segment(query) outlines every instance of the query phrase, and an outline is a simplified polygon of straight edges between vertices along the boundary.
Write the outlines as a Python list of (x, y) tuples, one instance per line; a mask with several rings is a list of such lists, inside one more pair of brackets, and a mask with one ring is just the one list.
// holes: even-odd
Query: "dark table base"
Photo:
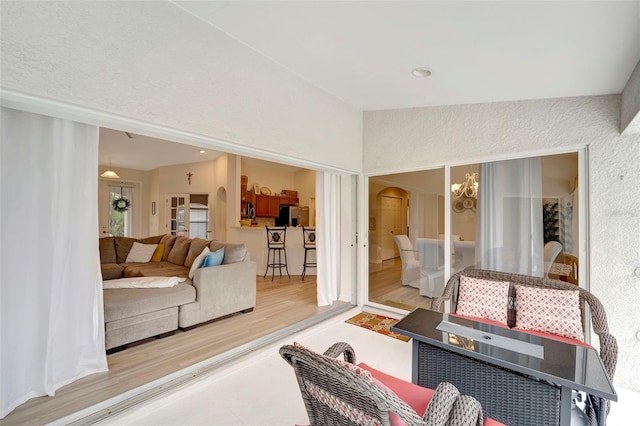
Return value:
[(473, 396), (481, 403), (485, 417), (489, 417), (509, 425), (541, 426), (560, 425), (560, 415), (561, 388), (544, 381), (496, 366), (414, 340), (414, 378), (417, 384), (434, 389), (443, 381), (453, 383), (461, 393)]

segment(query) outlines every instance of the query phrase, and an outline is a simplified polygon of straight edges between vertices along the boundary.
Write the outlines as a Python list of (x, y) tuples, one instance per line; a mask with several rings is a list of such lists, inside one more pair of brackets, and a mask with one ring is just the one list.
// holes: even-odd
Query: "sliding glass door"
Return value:
[(580, 187), (580, 158), (584, 153), (571, 153), (446, 167), (450, 176), (445, 190), (445, 169), (439, 169), (369, 177), (369, 277), (368, 298), (370, 302), (408, 310), (418, 306), (430, 306), (431, 298), (441, 295), (446, 281), (451, 275), (468, 267), (474, 267), (557, 279), (586, 287), (586, 280), (580, 278), (580, 270), (586, 271), (580, 260), (579, 242), (584, 241), (583, 228), (579, 217)]
[[(571, 153), (451, 167), (451, 205), (450, 210), (452, 263), (451, 274), (473, 265), (481, 268), (558, 279), (578, 284), (579, 255), (576, 243), (579, 239), (578, 196), (578, 153)], [(478, 189), (463, 193), (458, 189), (462, 186), (471, 186)]]

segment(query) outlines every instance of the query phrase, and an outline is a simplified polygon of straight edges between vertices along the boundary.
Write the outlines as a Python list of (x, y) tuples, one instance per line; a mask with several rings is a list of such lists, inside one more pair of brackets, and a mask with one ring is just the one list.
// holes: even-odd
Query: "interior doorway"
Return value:
[(195, 238), (208, 239), (210, 233), (209, 226), (209, 194), (167, 194), (167, 215), (168, 221), (166, 227), (171, 235), (184, 236), (190, 238)]
[(132, 237), (138, 234), (140, 226), (140, 184), (136, 182), (101, 179), (99, 186), (99, 237), (111, 236)]

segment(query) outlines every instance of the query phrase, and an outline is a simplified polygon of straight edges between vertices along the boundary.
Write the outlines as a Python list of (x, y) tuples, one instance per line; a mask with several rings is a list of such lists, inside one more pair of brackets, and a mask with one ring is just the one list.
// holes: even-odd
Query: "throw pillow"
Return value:
[(172, 235), (164, 235), (160, 241), (161, 244), (164, 244), (165, 247), (164, 252), (162, 257), (162, 261), (167, 261), (169, 255), (177, 237)]
[(131, 249), (128, 254), (125, 263), (144, 263), (149, 262), (155, 251), (157, 247), (157, 244), (145, 244), (134, 242)]
[(204, 248), (200, 254), (196, 257), (192, 264), (188, 275), (190, 279), (193, 279), (196, 270), (201, 267), (206, 257), (210, 252), (208, 247), (204, 247)]
[(178, 265), (183, 265), (187, 256), (189, 247), (191, 243), (191, 239), (183, 236), (178, 236), (175, 240), (173, 247), (171, 250), (167, 259), (171, 263)]
[(191, 240), (187, 255), (184, 261), (184, 266), (191, 267), (196, 257), (201, 253), (204, 248), (209, 246), (210, 241), (204, 239), (198, 238), (193, 238)]
[(225, 250), (223, 246), (222, 248), (216, 251), (207, 254), (204, 261), (202, 265), (203, 268), (221, 265), (223, 262)]
[(164, 244), (157, 244), (157, 247), (152, 256), (151, 261), (152, 262), (161, 262), (164, 251)]
[(230, 243), (224, 243), (213, 241), (210, 245), (211, 251), (215, 251), (223, 247), (225, 248), (225, 255), (223, 260), (223, 264), (229, 264), (244, 261), (247, 255), (247, 246), (243, 243), (236, 244)]
[(539, 331), (553, 334), (573, 339), (584, 341), (584, 336), (579, 301), (579, 290), (566, 290), (539, 288), (516, 285), (516, 327), (521, 329)]
[(456, 314), (466, 316), (484, 318), (498, 322), (507, 325), (507, 310), (508, 306), (509, 282), (501, 281), (495, 281), (461, 276), (460, 285), (456, 310)]

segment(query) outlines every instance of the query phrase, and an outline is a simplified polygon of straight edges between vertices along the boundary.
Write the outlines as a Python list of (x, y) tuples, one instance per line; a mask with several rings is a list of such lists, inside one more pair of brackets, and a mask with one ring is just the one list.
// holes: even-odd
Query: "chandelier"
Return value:
[(459, 199), (476, 199), (478, 191), (478, 173), (466, 173), (464, 182), (459, 184), (451, 184), (451, 190), (454, 196)]

